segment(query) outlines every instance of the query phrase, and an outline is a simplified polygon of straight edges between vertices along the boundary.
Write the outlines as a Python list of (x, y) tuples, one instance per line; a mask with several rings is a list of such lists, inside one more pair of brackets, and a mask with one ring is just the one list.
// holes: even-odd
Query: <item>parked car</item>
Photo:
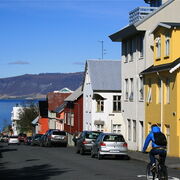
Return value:
[(51, 147), (53, 145), (63, 145), (61, 146), (67, 147), (68, 142), (67, 133), (65, 131), (61, 131), (57, 129), (51, 129), (47, 131), (45, 135), (46, 136), (44, 141), (45, 146)]
[(1, 139), (1, 142), (8, 142), (8, 135), (3, 135)]
[(44, 134), (40, 137), (39, 142), (40, 140), (40, 146), (43, 147), (45, 146), (45, 141), (47, 136), (48, 135)]
[(32, 136), (31, 144), (32, 146), (36, 145), (40, 145), (40, 139), (42, 135), (43, 134), (34, 134), (36, 135)]
[(27, 135), (23, 133), (20, 133), (18, 136), (19, 141), (20, 143), (24, 143), (26, 138), (27, 138)]
[(8, 141), (8, 145), (13, 144), (18, 144), (19, 146), (20, 143), (18, 137), (19, 136), (9, 136)]
[(101, 132), (97, 131), (82, 131), (78, 138), (77, 137), (76, 144), (76, 152), (81, 154), (82, 155), (86, 153), (86, 152), (90, 152), (92, 147), (93, 142), (95, 141)]
[(32, 136), (28, 136), (24, 141), (25, 144), (27, 145), (31, 145), (32, 141)]
[(96, 156), (99, 158), (97, 159), (102, 159), (104, 155), (117, 156), (121, 156), (127, 159), (128, 159), (127, 150), (128, 152), (127, 144), (124, 139), (123, 135), (111, 133), (101, 133), (94, 143), (91, 149), (91, 156), (92, 158)]

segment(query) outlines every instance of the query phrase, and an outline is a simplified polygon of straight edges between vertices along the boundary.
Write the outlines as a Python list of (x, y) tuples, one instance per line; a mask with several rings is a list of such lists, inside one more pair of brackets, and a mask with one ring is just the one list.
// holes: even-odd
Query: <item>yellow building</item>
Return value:
[(169, 156), (180, 157), (180, 23), (159, 23), (152, 32), (154, 36), (154, 46), (150, 47), (154, 50), (154, 64), (140, 74), (144, 76), (145, 94), (145, 134), (146, 136), (149, 132), (152, 124), (158, 124), (161, 128), (162, 132), (166, 135), (168, 141), (168, 145), (167, 150)]

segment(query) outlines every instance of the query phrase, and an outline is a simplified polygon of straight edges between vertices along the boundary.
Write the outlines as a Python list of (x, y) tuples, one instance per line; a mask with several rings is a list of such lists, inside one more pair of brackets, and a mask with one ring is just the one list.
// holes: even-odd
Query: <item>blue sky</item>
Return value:
[(116, 32), (128, 24), (128, 15), (129, 11), (137, 7), (146, 5), (143, 0), (0, 0), (0, 24), (1, 28), (0, 35), (0, 63), (1, 69), (0, 74), (0, 78), (16, 76), (26, 74), (53, 73), (59, 72), (62, 73), (84, 71), (84, 64), (87, 59), (100, 59), (102, 56), (101, 45), (102, 45), (100, 41), (104, 40), (104, 47), (106, 54), (104, 54), (104, 59), (109, 59), (120, 60), (120, 43), (115, 43), (110, 40), (108, 36)]

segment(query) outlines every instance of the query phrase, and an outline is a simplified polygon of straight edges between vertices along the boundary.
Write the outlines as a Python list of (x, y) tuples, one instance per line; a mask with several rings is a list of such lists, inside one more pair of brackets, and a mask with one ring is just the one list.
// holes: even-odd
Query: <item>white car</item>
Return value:
[(19, 136), (9, 136), (8, 141), (8, 145), (11, 144), (18, 144), (19, 146), (20, 143), (18, 137)]

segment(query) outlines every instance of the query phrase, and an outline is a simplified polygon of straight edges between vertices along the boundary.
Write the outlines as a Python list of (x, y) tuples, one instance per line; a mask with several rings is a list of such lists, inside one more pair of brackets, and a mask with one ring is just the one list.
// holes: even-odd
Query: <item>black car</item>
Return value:
[(40, 145), (40, 139), (42, 135), (43, 134), (35, 134), (32, 138), (31, 146), (32, 144), (32, 146), (36, 145)]
[(86, 153), (87, 152), (91, 152), (92, 145), (99, 135), (100, 134), (102, 133), (98, 131), (82, 131), (79, 137), (77, 138), (76, 143), (76, 152), (81, 154), (82, 155)]

